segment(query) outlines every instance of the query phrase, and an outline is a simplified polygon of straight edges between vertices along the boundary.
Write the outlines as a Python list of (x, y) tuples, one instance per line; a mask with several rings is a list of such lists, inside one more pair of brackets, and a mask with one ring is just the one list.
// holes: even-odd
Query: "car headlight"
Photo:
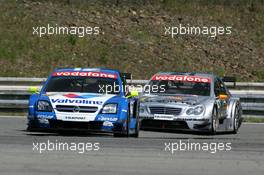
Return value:
[(199, 115), (203, 113), (205, 109), (203, 106), (197, 106), (193, 108), (189, 108), (186, 112), (187, 115)]
[(103, 108), (101, 113), (106, 114), (113, 114), (117, 113), (117, 104), (106, 104)]
[(52, 111), (52, 107), (48, 101), (41, 100), (37, 102), (37, 109), (38, 111), (51, 112)]

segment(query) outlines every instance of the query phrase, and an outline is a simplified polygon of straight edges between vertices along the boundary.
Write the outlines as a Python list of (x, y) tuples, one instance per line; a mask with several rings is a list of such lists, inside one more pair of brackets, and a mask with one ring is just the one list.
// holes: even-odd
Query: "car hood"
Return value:
[(49, 93), (45, 94), (49, 99), (53, 107), (55, 107), (55, 105), (72, 105), (85, 106), (89, 105), (90, 106), (100, 106), (104, 104), (104, 103), (112, 98), (114, 98), (116, 95), (91, 94), (83, 93)]
[(211, 99), (213, 98), (209, 96), (205, 96), (187, 95), (146, 95), (141, 97), (140, 98), (140, 102), (143, 103), (154, 103), (177, 104), (181, 103), (179, 104), (195, 105), (202, 104), (206, 102)]

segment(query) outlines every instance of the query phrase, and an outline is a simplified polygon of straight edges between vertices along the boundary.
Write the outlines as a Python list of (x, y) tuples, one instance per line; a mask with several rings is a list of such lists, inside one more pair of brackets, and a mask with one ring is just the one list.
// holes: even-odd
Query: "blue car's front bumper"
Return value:
[[(39, 130), (37, 129), (44, 130), (72, 130), (70, 129), (77, 130), (95, 131), (98, 132), (111, 132), (122, 133), (126, 132), (126, 128), (127, 121), (125, 120), (118, 120), (118, 119), (115, 115), (105, 116), (100, 116), (100, 115), (93, 121), (69, 121), (57, 120), (56, 117), (43, 117), (43, 115), (41, 115), (42, 117), (33, 116), (29, 116), (28, 119), (28, 126), (29, 130)], [(103, 119), (108, 119), (106, 120)]]

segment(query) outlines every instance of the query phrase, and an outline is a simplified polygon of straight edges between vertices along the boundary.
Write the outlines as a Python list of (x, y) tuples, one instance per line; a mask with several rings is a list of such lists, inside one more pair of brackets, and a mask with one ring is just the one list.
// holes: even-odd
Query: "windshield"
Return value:
[(150, 89), (149, 90), (150, 93), (155, 94), (182, 94), (193, 95), (206, 96), (210, 96), (210, 83), (198, 82), (177, 81), (161, 80), (151, 80), (149, 84)]
[(93, 77), (89, 77), (69, 76), (55, 76), (51, 78), (46, 87), (46, 92), (72, 92), (87, 93), (114, 94), (119, 94), (120, 92), (119, 84), (117, 79), (109, 78)]

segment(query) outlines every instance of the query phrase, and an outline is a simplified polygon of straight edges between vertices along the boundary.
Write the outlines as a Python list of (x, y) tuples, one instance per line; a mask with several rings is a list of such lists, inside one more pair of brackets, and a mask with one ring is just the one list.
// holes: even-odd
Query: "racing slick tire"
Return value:
[(217, 116), (218, 114), (216, 108), (214, 107), (213, 109), (211, 123), (211, 129), (210, 134), (214, 135), (214, 133), (215, 135), (217, 131), (216, 131), (219, 124), (219, 120)]
[(33, 121), (35, 120), (32, 120), (28, 122), (28, 127), (27, 125), (26, 131), (30, 132), (34, 132), (37, 131), (37, 127), (35, 122)]
[(137, 124), (135, 129), (135, 133), (134, 134), (130, 134), (130, 137), (138, 138), (139, 136), (139, 130), (140, 126), (139, 128), (139, 122), (137, 120)]
[(240, 117), (239, 105), (237, 103), (236, 105), (233, 119), (233, 129), (232, 133), (235, 134), (237, 134), (241, 123), (241, 121), (239, 117)]
[(116, 137), (129, 137), (129, 116), (127, 119), (126, 129), (124, 133), (115, 133), (113, 134), (115, 138)]

